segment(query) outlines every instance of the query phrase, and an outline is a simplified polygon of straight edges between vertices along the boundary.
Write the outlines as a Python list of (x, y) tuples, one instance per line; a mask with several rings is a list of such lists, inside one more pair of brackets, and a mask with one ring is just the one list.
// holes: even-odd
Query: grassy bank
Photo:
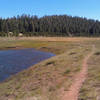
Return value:
[[(40, 37), (40, 38), (33, 39), (35, 38), (27, 39), (23, 38), (19, 39), (7, 39), (9, 40), (1, 39), (0, 41), (2, 41), (0, 45), (0, 49), (2, 50), (3, 48), (4, 50), (11, 49), (16, 49), (12, 47), (18, 47), (17, 49), (25, 48), (34, 48), (45, 51), (50, 52), (57, 54), (57, 56), (51, 58), (36, 65), (13, 76), (2, 83), (0, 83), (0, 100), (9, 100), (7, 99), (14, 100), (35, 100), (36, 97), (37, 99), (38, 100), (60, 100), (60, 96), (62, 88), (65, 90), (63, 91), (67, 91), (70, 85), (72, 84), (74, 75), (78, 73), (81, 69), (83, 60), (86, 55), (91, 51), (91, 45), (95, 44), (96, 46), (97, 42), (99, 46), (99, 39), (91, 38), (92, 39), (85, 38), (81, 39), (83, 38), (51, 38), (51, 40), (50, 41), (50, 36), (46, 41), (46, 38)], [(79, 96), (81, 97), (84, 95), (82, 94)], [(93, 62), (91, 57), (92, 60), (90, 60), (92, 64)], [(81, 92), (79, 93), (85, 93), (83, 92), (85, 91)], [(95, 53), (94, 56), (97, 56)], [(90, 100), (94, 100), (96, 99), (92, 99)]]
[(57, 41), (59, 42), (55, 41), (49, 41), (49, 39), (47, 40), (44, 39), (46, 38), (35, 38), (37, 39), (33, 38), (28, 38), (30, 39), (26, 38), (0, 38), (0, 50), (18, 49), (29, 48), (35, 48), (39, 50), (50, 52), (57, 54), (59, 54), (63, 53), (68, 49), (70, 48), (70, 44), (73, 45), (73, 43), (69, 42), (69, 41), (65, 43), (64, 41)]

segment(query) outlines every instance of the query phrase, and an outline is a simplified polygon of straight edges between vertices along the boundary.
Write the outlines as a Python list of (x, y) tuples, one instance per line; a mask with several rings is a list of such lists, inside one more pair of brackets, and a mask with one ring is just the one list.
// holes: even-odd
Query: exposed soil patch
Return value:
[(80, 89), (83, 84), (83, 83), (85, 80), (87, 76), (88, 65), (87, 62), (91, 56), (94, 52), (94, 45), (93, 48), (92, 52), (85, 57), (83, 61), (83, 65), (81, 66), (83, 66), (81, 71), (79, 71), (81, 72), (74, 76), (76, 77), (72, 78), (74, 79), (73, 83), (69, 89), (67, 90), (69, 91), (66, 91), (62, 90), (63, 94), (62, 99), (60, 100), (78, 100), (79, 93)]

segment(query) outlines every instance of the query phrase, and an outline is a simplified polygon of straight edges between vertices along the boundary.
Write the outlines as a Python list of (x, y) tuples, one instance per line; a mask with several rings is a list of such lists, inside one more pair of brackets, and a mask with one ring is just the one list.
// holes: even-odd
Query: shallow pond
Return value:
[(19, 50), (14, 50), (0, 51), (0, 81), (2, 81), (6, 79), (12, 75), (13, 75), (23, 70), (28, 68), (33, 65), (39, 63), (39, 62), (47, 59), (53, 56), (55, 56), (54, 54), (46, 52), (39, 51), (34, 49), (23, 49)]

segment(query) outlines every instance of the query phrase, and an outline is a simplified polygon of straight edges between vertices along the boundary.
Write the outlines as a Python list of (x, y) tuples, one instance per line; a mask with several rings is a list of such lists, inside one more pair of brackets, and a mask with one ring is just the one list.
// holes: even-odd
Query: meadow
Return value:
[(16, 49), (29, 48), (34, 48), (42, 51), (49, 52), (56, 54), (56, 56), (32, 66), (28, 69), (21, 72), (13, 76), (1, 83), (0, 84), (0, 100), (65, 100), (61, 97), (63, 97), (64, 93), (66, 93), (71, 85), (73, 84), (75, 76), (76, 75), (82, 70), (83, 61), (86, 56), (92, 51), (92, 47), (94, 44), (95, 48), (93, 54), (88, 61), (88, 72), (87, 77), (82, 86), (80, 90), (78, 99), (81, 100), (97, 100), (100, 96), (99, 89), (100, 91), (100, 84), (99, 86), (100, 80), (100, 72), (99, 74), (100, 67), (99, 69), (100, 61), (100, 38), (78, 38), (54, 37), (40, 37), (24, 38), (26, 37), (19, 38), (14, 37), (12, 38), (0, 38), (0, 50)]

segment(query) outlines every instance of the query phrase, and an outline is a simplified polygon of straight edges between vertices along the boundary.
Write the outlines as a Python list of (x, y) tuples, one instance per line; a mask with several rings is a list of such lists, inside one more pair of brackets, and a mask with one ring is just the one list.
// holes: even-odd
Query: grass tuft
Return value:
[(68, 69), (64, 72), (64, 75), (68, 74), (72, 71), (69, 69)]
[(94, 53), (94, 55), (100, 55), (100, 54), (99, 50), (98, 52)]

